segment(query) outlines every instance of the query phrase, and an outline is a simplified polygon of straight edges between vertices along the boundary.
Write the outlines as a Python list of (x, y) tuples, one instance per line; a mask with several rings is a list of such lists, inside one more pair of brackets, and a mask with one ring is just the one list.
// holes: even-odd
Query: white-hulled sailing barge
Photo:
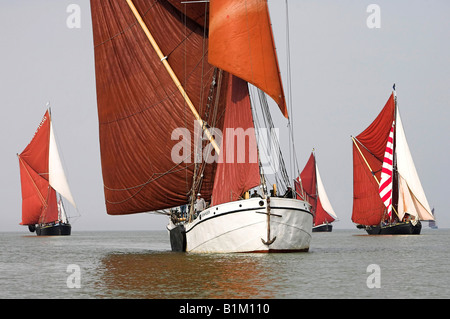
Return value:
[[(283, 115), (288, 117), (266, 0), (240, 1), (236, 0), (183, 3), (179, 1), (125, 1), (91, 0), (91, 6), (94, 36), (97, 95), (102, 168), (107, 214), (117, 215), (166, 210), (187, 206), (186, 214), (171, 216), (168, 227), (173, 250), (196, 252), (272, 252), (309, 251), (313, 216), (308, 203), (299, 199), (291, 192), (293, 181), (286, 177), (270, 197), (261, 156), (260, 136), (254, 125), (254, 112), (249, 93), (249, 83), (263, 91), (277, 103)], [(200, 213), (194, 210), (194, 198), (198, 192), (211, 205)], [(256, 187), (260, 190), (260, 198), (246, 196), (249, 190)], [(288, 197), (279, 196), (281, 189)]]

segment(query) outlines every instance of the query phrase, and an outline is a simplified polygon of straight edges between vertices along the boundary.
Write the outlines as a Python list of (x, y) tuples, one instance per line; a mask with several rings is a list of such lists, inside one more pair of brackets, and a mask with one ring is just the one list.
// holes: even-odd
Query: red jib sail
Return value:
[(374, 121), (361, 133), (353, 140), (353, 203), (352, 222), (364, 225), (377, 225), (381, 222), (386, 208), (379, 194), (379, 183), (381, 176), (382, 165), (387, 142), (394, 118), (395, 106), (394, 94), (392, 94), (382, 110)]

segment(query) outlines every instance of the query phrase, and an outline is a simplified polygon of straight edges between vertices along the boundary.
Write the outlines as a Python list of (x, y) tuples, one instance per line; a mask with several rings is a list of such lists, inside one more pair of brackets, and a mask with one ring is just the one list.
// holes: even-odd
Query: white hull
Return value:
[[(186, 236), (186, 251), (190, 252), (207, 253), (254, 252), (287, 252), (308, 251), (311, 237), (313, 217), (310, 211), (310, 205), (303, 201), (294, 199), (271, 197), (268, 210), (268, 200), (259, 198), (237, 201), (211, 207), (202, 212), (192, 223), (185, 224)], [(267, 215), (270, 209), (270, 216)]]

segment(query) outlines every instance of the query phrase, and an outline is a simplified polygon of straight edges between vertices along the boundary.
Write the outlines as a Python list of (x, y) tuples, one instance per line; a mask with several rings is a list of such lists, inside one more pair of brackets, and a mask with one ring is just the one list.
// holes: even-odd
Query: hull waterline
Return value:
[(315, 226), (312, 228), (312, 232), (331, 232), (333, 227), (332, 224), (323, 224), (321, 225)]
[[(71, 225), (69, 224), (58, 224), (56, 225), (36, 225), (34, 229), (35, 229), (37, 236), (67, 236), (71, 235)], [(30, 228), (30, 232), (31, 230), (33, 228)]]
[(375, 226), (368, 226), (365, 228), (366, 232), (370, 235), (419, 235), (422, 227), (419, 221), (415, 226), (410, 222), (404, 222), (398, 223), (392, 225), (388, 225), (382, 226), (381, 225)]

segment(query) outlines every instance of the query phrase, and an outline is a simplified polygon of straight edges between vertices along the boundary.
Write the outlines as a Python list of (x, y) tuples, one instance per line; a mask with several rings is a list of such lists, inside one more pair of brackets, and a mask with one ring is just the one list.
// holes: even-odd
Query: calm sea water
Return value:
[(358, 230), (335, 230), (331, 233), (313, 233), (310, 252), (287, 254), (192, 254), (171, 252), (168, 235), (165, 231), (141, 232), (82, 232), (75, 229), (70, 237), (37, 237), (28, 233), (0, 233), (0, 298), (161, 298), (165, 299), (242, 298), (274, 298), (278, 299), (297, 298), (448, 298), (450, 294), (450, 230), (442, 229), (437, 230), (423, 229), (421, 236), (369, 236)]

